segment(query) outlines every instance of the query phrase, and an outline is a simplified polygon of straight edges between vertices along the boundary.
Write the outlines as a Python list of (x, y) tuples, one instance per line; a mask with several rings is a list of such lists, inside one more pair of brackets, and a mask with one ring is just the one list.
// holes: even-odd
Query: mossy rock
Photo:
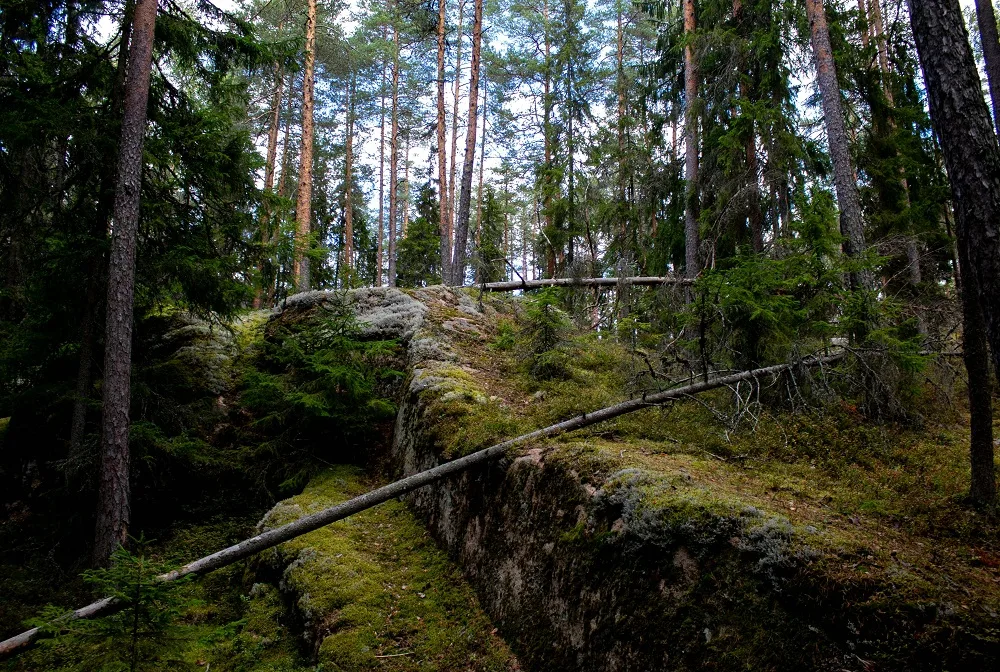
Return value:
[[(350, 671), (375, 669), (395, 671), (466, 670), (497, 671), (519, 669), (516, 659), (498, 635), (462, 576), (403, 503), (394, 500), (288, 542), (268, 554), (264, 562), (281, 573), (281, 587), (304, 622), (309, 643), (323, 669)], [(276, 506), (264, 520), (264, 527), (273, 527), (363, 493), (375, 486), (358, 468), (342, 466), (331, 469), (313, 478), (301, 494)]]

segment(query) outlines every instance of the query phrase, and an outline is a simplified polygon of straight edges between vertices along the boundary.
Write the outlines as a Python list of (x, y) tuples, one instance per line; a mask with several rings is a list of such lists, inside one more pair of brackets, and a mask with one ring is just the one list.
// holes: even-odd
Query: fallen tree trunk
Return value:
[(686, 278), (639, 276), (641, 277), (611, 278), (600, 277), (594, 278), (562, 278), (509, 281), (486, 283), (474, 287), (483, 291), (498, 292), (535, 289), (554, 286), (561, 287), (573, 287), (577, 286), (592, 287), (615, 287), (619, 285), (646, 286), (668, 285), (685, 286), (693, 284), (694, 280)]
[[(749, 380), (780, 374), (801, 365), (812, 366), (832, 363), (844, 358), (844, 353), (811, 358), (796, 363), (776, 365), (716, 378), (682, 387), (644, 395), (531, 432), (396, 481), (365, 494), (267, 531), (157, 577), (160, 581), (171, 582), (190, 575), (202, 575), (224, 567), (267, 549), (438, 481), (504, 455), (507, 450), (518, 445), (563, 434), (669, 401)], [(67, 620), (98, 617), (116, 612), (125, 606), (119, 599), (105, 598), (63, 616)], [(33, 628), (0, 643), (0, 659), (32, 644), (43, 634), (39, 628)]]

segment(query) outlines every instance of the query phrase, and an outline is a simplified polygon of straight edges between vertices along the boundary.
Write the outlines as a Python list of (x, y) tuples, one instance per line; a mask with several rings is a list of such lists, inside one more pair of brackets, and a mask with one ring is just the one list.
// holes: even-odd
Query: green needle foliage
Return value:
[[(37, 663), (49, 670), (69, 671), (130, 672), (185, 669), (181, 658), (185, 642), (178, 619), (190, 602), (178, 589), (181, 584), (160, 582), (155, 577), (167, 570), (163, 565), (143, 555), (134, 555), (122, 548), (113, 554), (110, 568), (84, 572), (84, 580), (93, 586), (96, 594), (116, 598), (126, 606), (118, 613), (99, 619), (66, 621), (66, 609), (50, 606), (28, 624), (43, 630), (49, 637), (40, 640), (41, 649), (36, 653)], [(140, 550), (147, 544), (142, 539), (133, 541)]]
[(394, 340), (363, 340), (356, 320), (348, 307), (338, 303), (336, 308), (325, 308), (320, 318), (293, 322), (279, 320), (270, 325), (258, 359), (243, 376), (241, 402), (252, 416), (245, 439), (258, 445), (252, 456), (258, 463), (258, 472), (267, 486), (276, 483), (281, 492), (299, 490), (317, 469), (328, 463), (356, 463), (364, 459), (366, 445), (378, 436), (380, 423), (395, 417), (396, 406), (389, 398), (393, 385), (402, 375), (395, 367), (398, 355), (398, 343)]

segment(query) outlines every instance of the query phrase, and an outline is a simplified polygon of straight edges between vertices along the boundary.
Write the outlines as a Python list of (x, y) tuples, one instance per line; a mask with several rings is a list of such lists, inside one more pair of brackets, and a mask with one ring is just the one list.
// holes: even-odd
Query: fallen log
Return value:
[(507, 281), (486, 283), (469, 287), (490, 292), (498, 292), (536, 289), (546, 287), (615, 287), (620, 285), (629, 286), (651, 286), (668, 285), (685, 286), (693, 284), (694, 280), (688, 278), (658, 277), (638, 276), (640, 277), (610, 278), (603, 277), (587, 278), (563, 278)]
[[(780, 364), (716, 378), (682, 387), (644, 395), (525, 434), (383, 486), (365, 494), (267, 531), (157, 577), (159, 581), (170, 582), (192, 575), (204, 575), (292, 539), (491, 460), (501, 457), (512, 447), (533, 441), (552, 437), (589, 426), (665, 402), (749, 380), (776, 375), (802, 365), (815, 366), (836, 362), (844, 357), (844, 352), (820, 357), (811, 357), (792, 364)], [(62, 616), (66, 620), (93, 618), (114, 613), (125, 606), (119, 599), (105, 598)], [(0, 643), (0, 659), (32, 644), (43, 634), (39, 628), (33, 628)]]

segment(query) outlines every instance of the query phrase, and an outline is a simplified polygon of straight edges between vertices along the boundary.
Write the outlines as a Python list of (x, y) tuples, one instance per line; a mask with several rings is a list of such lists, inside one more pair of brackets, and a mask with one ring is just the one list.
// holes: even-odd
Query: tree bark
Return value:
[(453, 85), (452, 133), (449, 174), (448, 214), (447, 221), (448, 228), (446, 233), (450, 257), (448, 261), (449, 275), (443, 278), (443, 284), (453, 284), (452, 278), (455, 271), (453, 266), (455, 241), (456, 192), (457, 151), (459, 112), (461, 72), (462, 66), (462, 51), (464, 32), (464, 12), (465, 0), (458, 0), (459, 11), (457, 28), (456, 43), (457, 48), (455, 74)]
[(993, 112), (996, 133), (1000, 133), (1000, 39), (998, 35), (997, 20), (992, 0), (976, 0), (976, 9), (978, 26), (980, 34)]
[[(823, 0), (805, 0), (807, 14), (811, 29), (811, 38), (829, 148), (834, 170), (834, 178), (840, 215), (840, 228), (845, 239), (844, 251), (847, 256), (855, 257), (863, 253), (866, 248), (859, 193), (849, 152), (849, 146), (841, 100), (841, 92), (836, 72), (824, 7)], [(851, 272), (851, 284), (853, 288), (873, 288), (871, 274), (866, 271)]]
[[(483, 113), (482, 132), (480, 140), (480, 152), (478, 178), (477, 201), (477, 225), (475, 241), (475, 246), (478, 252), (481, 242), (483, 223), (482, 217), (485, 153), (486, 137), (487, 115), (487, 96), (486, 87), (484, 84), (483, 89)], [(479, 278), (484, 260), (480, 258), (476, 271), (476, 278)]]
[[(275, 83), (269, 126), (267, 152), (265, 165), (264, 190), (268, 194), (273, 191), (275, 182), (277, 154), (277, 145), (280, 128), (284, 77), (280, 63), (276, 61), (273, 67)], [(266, 247), (271, 241), (273, 218), (269, 205), (265, 202), (262, 208), (262, 215), (260, 223), (260, 237), (262, 246)], [(262, 255), (258, 268), (261, 282), (257, 286), (253, 303), (253, 309), (259, 309), (264, 301), (265, 289), (262, 282), (265, 268), (265, 263)]]
[[(776, 376), (792, 371), (801, 366), (821, 366), (836, 363), (844, 358), (843, 353), (820, 357), (811, 357), (797, 363), (776, 365), (710, 379), (697, 383), (635, 398), (542, 428), (406, 477), (349, 500), (307, 515), (284, 525), (264, 532), (157, 577), (160, 582), (172, 582), (190, 576), (201, 576), (370, 508), (474, 467), (502, 457), (513, 447), (554, 437), (670, 401), (750, 380)], [(114, 598), (105, 598), (64, 616), (65, 620), (95, 618), (116, 612), (122, 608), (122, 603)], [(0, 659), (27, 647), (43, 635), (38, 627), (0, 642)]]
[(695, 0), (684, 0), (684, 31), (687, 42), (684, 52), (685, 86), (685, 275), (689, 278), (696, 278), (701, 270), (699, 254), (700, 240), (698, 217), (698, 184), (699, 150), (697, 108), (698, 84), (697, 64), (693, 41), (696, 28)]
[(281, 169), (281, 176), (278, 182), (277, 195), (282, 198), (286, 196), (287, 175), (289, 171), (289, 153), (288, 151), (290, 143), (291, 122), (293, 114), (294, 91), (294, 72), (289, 77), (287, 105), (283, 135)]
[(347, 93), (348, 101), (346, 107), (345, 173), (344, 204), (344, 257), (343, 262), (345, 271), (343, 275), (345, 286), (349, 286), (353, 264), (353, 239), (354, 235), (353, 220), (353, 141), (355, 116), (356, 78), (352, 71)]
[(410, 136), (408, 131), (405, 137), (405, 148), (403, 156), (403, 192), (401, 208), (402, 210), (402, 221), (400, 238), (406, 238), (408, 232), (410, 196), (410, 186), (409, 171), (410, 163), (409, 159), (410, 153)]
[(476, 134), (478, 122), (479, 83), (483, 13), (483, 0), (475, 0), (473, 35), (470, 72), (469, 106), (465, 154), (463, 166), (461, 190), (455, 227), (454, 253), (452, 267), (452, 285), (460, 285), (464, 282), (470, 211), (472, 182), (475, 159)]
[[(977, 298), (978, 291), (975, 275), (971, 272), (966, 275), (960, 270), (956, 277), (961, 279), (959, 290), (963, 313), (963, 358), (968, 378), (968, 395), (970, 415), (970, 462), (971, 466), (970, 499), (981, 505), (989, 504), (996, 499), (996, 485), (992, 419), (992, 386), (989, 369), (989, 354), (982, 311)], [(964, 245), (959, 245), (960, 269), (970, 269), (968, 250)]]
[[(542, 181), (543, 199), (542, 203), (546, 229), (551, 230), (554, 222), (552, 210), (553, 175), (553, 147), (555, 140), (555, 133), (552, 122), (553, 111), (551, 50), (552, 44), (550, 25), (550, 15), (549, 0), (543, 0), (543, 18), (544, 38), (543, 53), (544, 57), (543, 68), (543, 122), (542, 126), (544, 149), (544, 172)], [(550, 279), (556, 276), (556, 250), (546, 236), (546, 274)]]
[[(882, 80), (882, 92), (890, 108), (894, 108), (894, 100), (888, 56), (887, 38), (885, 33), (880, 0), (870, 0), (871, 14), (871, 34), (877, 44), (879, 67)], [(912, 219), (908, 216), (909, 224), (905, 243), (909, 284), (918, 286), (923, 281), (920, 265), (920, 253), (912, 224)], [(900, 185), (903, 196), (905, 209), (909, 212), (911, 205), (909, 184), (904, 167), (899, 165)], [(891, 133), (896, 130), (895, 110), (891, 109), (887, 122)], [(918, 319), (921, 333), (926, 333), (926, 326), (921, 315)]]
[(102, 451), (96, 530), (93, 557), (95, 564), (104, 565), (114, 550), (126, 541), (130, 521), (129, 440), (130, 383), (136, 248), (143, 167), (142, 156), (157, 5), (157, 0), (139, 0), (135, 6), (124, 103), (124, 113), (120, 145), (109, 272), (103, 390)]
[(299, 292), (307, 291), (311, 286), (308, 252), (311, 229), (311, 208), (313, 161), (314, 118), (315, 54), (317, 10), (317, 0), (308, 0), (307, 11), (302, 108), (302, 128), (298, 190), (296, 200), (296, 227), (295, 244), (294, 283)]
[(761, 253), (764, 249), (763, 231), (764, 227), (764, 216), (761, 206), (761, 197), (759, 183), (759, 169), (757, 155), (756, 138), (753, 123), (751, 119), (749, 134), (745, 141), (745, 149), (749, 186), (749, 209), (748, 217), (750, 226), (751, 244), (755, 253)]
[(451, 249), (447, 234), (449, 218), (447, 205), (448, 191), (448, 177), (445, 100), (445, 61), (447, 6), (446, 0), (438, 0), (439, 10), (437, 33), (437, 125), (436, 123), (438, 160), (439, 230), (440, 240), (441, 276), (445, 283), (450, 275)]
[(627, 82), (625, 74), (624, 55), (625, 45), (623, 0), (616, 0), (616, 80), (617, 114), (616, 125), (618, 154), (617, 158), (618, 198), (619, 203), (617, 210), (619, 219), (618, 236), (618, 247), (620, 255), (624, 255), (626, 251), (628, 234), (627, 227), (627, 173), (628, 169), (626, 158), (626, 108)]
[(396, 284), (396, 247), (398, 195), (398, 125), (399, 81), (399, 33), (398, 26), (393, 25), (393, 52), (392, 75), (390, 151), (389, 206), (388, 239), (388, 285), (393, 288)]
[(860, 29), (860, 35), (863, 47), (866, 48), (869, 46), (868, 21), (865, 0), (858, 0), (859, 16), (861, 24)]
[[(981, 85), (958, 0), (909, 0), (912, 29), (925, 81), (933, 124), (939, 138), (952, 191), (964, 293), (970, 296), (968, 310), (963, 296), (963, 308), (966, 331), (974, 340), (979, 317), (970, 299), (974, 296), (982, 314), (996, 372), (1000, 373), (1000, 187), (1000, 147), (992, 127), (988, 108), (981, 94)], [(973, 498), (981, 502), (993, 501), (995, 494), (995, 477), (993, 471), (992, 443), (979, 440), (972, 444)], [(991, 393), (982, 380), (986, 354), (971, 340), (966, 346), (973, 345), (974, 353), (966, 352), (970, 383), (970, 407), (984, 425), (988, 422), (980, 406)]]
[[(385, 117), (386, 113), (385, 96), (388, 75), (387, 74), (388, 64), (383, 60), (382, 69), (382, 80), (380, 90), (380, 134), (379, 157), (379, 182), (378, 201), (379, 205), (376, 264), (375, 286), (382, 286), (382, 275), (384, 251), (383, 241), (384, 237), (385, 221), (384, 199), (385, 185), (384, 173), (385, 169)], [(387, 27), (383, 33), (383, 39), (387, 39)]]

